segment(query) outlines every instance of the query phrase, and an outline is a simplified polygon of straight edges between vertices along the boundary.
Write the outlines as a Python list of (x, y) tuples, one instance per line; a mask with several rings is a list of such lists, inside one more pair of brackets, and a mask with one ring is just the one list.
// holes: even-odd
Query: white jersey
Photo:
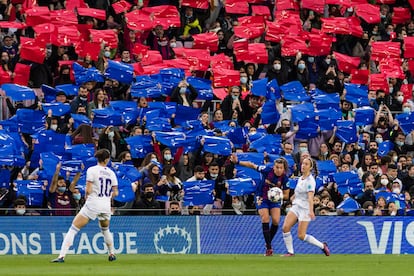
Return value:
[(293, 205), (298, 205), (300, 208), (309, 209), (308, 192), (315, 192), (316, 182), (313, 176), (311, 175), (310, 175), (304, 179), (303, 180), (301, 176), (298, 180), (296, 187), (294, 191), (295, 199), (294, 197)]
[(96, 165), (87, 169), (86, 180), (88, 182), (92, 182), (92, 192), (88, 196), (85, 205), (85, 207), (92, 211), (100, 213), (111, 213), (111, 206), (112, 186), (118, 186), (117, 178), (114, 172), (110, 168), (101, 166), (100, 165)]

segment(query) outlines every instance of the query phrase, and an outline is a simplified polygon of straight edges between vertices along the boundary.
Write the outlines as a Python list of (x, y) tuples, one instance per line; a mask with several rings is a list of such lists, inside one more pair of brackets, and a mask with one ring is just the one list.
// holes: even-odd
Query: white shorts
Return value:
[(298, 221), (311, 221), (311, 219), (309, 213), (309, 209), (305, 209), (300, 207), (297, 205), (293, 205), (289, 211), (295, 214), (298, 219)]
[(86, 205), (82, 207), (79, 213), (85, 217), (89, 218), (91, 220), (95, 220), (97, 217), (99, 221), (109, 220), (108, 221), (111, 219), (111, 213), (104, 213), (93, 211), (86, 207)]

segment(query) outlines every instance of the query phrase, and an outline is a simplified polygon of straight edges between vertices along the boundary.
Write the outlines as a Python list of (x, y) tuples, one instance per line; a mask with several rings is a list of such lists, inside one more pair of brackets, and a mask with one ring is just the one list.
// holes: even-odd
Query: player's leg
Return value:
[(283, 256), (293, 256), (294, 254), (293, 241), (291, 233), (291, 229), (297, 222), (298, 218), (296, 213), (291, 209), (286, 216), (284, 222), (282, 229), (283, 233), (283, 239), (288, 253)]
[(259, 214), (261, 219), (262, 225), (262, 231), (266, 246), (266, 256), (271, 256), (272, 254), (272, 250), (271, 239), (269, 223), (270, 219), (269, 213), (269, 209), (267, 208), (260, 208), (258, 211)]
[(311, 221), (299, 221), (298, 230), (298, 235), (299, 239), (300, 239), (318, 247), (324, 252), (326, 256), (329, 256), (330, 254), (329, 250), (326, 243), (323, 243), (321, 242), (313, 236), (309, 234), (307, 234), (307, 229), (310, 222)]
[(109, 229), (110, 221), (109, 219), (105, 219), (103, 220), (99, 220), (99, 225), (102, 233), (104, 237), (104, 241), (106, 244), (108, 249), (109, 259), (107, 260), (112, 261), (116, 260), (116, 258), (114, 252), (113, 240), (113, 236)]
[(61, 246), (59, 257), (51, 261), (54, 262), (63, 262), (65, 256), (70, 247), (73, 243), (74, 238), (81, 228), (82, 228), (89, 222), (89, 218), (80, 213), (78, 213), (72, 222), (72, 224), (65, 236)]
[(281, 212), (280, 208), (273, 208), (271, 209), (270, 210), (270, 215), (272, 219), (272, 223), (270, 227), (270, 231), (271, 239), (272, 241), (277, 232), (279, 225)]

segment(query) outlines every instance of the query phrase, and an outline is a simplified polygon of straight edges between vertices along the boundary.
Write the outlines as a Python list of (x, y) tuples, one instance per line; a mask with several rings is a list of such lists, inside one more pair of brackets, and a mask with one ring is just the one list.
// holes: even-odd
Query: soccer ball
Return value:
[(276, 187), (272, 187), (268, 192), (268, 198), (271, 202), (278, 203), (282, 201), (283, 197), (283, 192), (280, 188)]

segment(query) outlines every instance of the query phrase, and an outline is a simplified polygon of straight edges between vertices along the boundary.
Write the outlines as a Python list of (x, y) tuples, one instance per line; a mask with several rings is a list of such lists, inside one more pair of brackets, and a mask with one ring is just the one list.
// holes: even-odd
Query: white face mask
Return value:
[(383, 139), (381, 138), (376, 138), (375, 141), (379, 144), (383, 142)]
[(388, 184), (389, 183), (388, 179), (381, 179), (381, 184), (384, 186)]
[(56, 131), (58, 126), (56, 124), (52, 124), (50, 127), (51, 130)]
[(176, 42), (171, 42), (170, 45), (171, 48), (176, 48), (177, 46)]
[(403, 102), (404, 98), (403, 96), (397, 96), (397, 101), (401, 103)]
[(17, 215), (24, 215), (26, 211), (26, 209), (17, 209), (16, 212)]
[(281, 64), (274, 64), (273, 67), (275, 70), (280, 70), (281, 68)]
[(394, 188), (393, 191), (393, 193), (399, 194), (401, 192), (400, 189), (401, 188)]
[(108, 138), (111, 139), (115, 138), (114, 137), (114, 131), (110, 131), (108, 134)]
[(210, 174), (210, 175), (212, 179), (216, 179), (218, 176), (218, 174)]
[(406, 114), (410, 113), (411, 110), (410, 107), (404, 107), (403, 109), (403, 113), (407, 113)]

